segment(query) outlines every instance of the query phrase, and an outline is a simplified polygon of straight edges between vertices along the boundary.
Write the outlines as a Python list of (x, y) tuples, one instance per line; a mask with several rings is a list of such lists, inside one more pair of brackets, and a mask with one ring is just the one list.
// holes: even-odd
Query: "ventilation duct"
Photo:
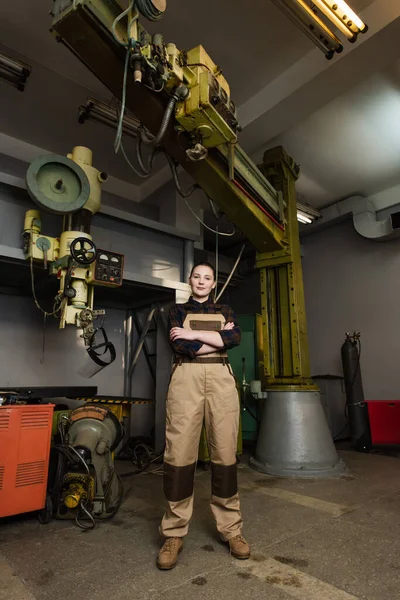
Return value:
[(386, 218), (381, 220), (377, 219), (377, 209), (375, 204), (370, 199), (359, 196), (354, 196), (321, 210), (322, 219), (307, 226), (307, 230), (302, 231), (302, 235), (311, 234), (346, 218), (352, 216), (355, 230), (365, 238), (376, 241), (384, 241), (400, 237), (400, 212), (395, 212), (391, 214)]

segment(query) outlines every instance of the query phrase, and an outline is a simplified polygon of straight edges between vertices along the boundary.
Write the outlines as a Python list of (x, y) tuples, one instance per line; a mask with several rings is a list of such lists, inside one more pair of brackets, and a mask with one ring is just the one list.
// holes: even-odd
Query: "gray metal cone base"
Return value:
[(275, 476), (307, 477), (314, 478), (333, 477), (344, 473), (346, 469), (344, 462), (339, 459), (326, 419), (318, 391), (274, 391), (269, 392), (264, 404), (263, 411), (255, 454), (250, 460), (250, 466), (258, 471)]

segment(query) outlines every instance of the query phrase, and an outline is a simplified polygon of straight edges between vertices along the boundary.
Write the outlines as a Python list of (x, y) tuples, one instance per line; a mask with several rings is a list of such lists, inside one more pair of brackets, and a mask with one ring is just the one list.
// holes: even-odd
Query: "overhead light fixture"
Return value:
[(336, 15), (347, 27), (355, 33), (365, 33), (368, 31), (368, 27), (357, 15), (348, 5), (344, 0), (323, 0), (332, 12), (332, 14)]
[(31, 67), (19, 61), (14, 60), (0, 52), (0, 78), (14, 87), (15, 87), (20, 91), (24, 91), (27, 80), (31, 72)]
[[(91, 97), (86, 100), (86, 104), (79, 107), (78, 116), (78, 121), (83, 124), (87, 120), (93, 120), (107, 125), (111, 127), (115, 130), (117, 128), (119, 119), (119, 112), (117, 108), (106, 104)], [(123, 132), (128, 135), (136, 138), (140, 123), (136, 118), (125, 113), (123, 120)]]
[(309, 0), (308, 4), (306, 0), (273, 0), (276, 5), (308, 36), (319, 49), (323, 51), (327, 59), (331, 59), (335, 53), (339, 53), (343, 51), (343, 45), (337, 36), (333, 33), (319, 16), (316, 10), (317, 9), (352, 43), (356, 41), (358, 33), (365, 33), (369, 29), (362, 21), (343, 0)]
[(297, 219), (300, 223), (305, 224), (310, 224), (314, 221), (318, 219), (322, 216), (319, 210), (313, 208), (307, 205), (304, 205), (300, 203), (297, 203)]
[(341, 42), (337, 37), (315, 13), (307, 3), (303, 0), (272, 0), (289, 18), (298, 28), (302, 30), (317, 47), (324, 53), (326, 58), (329, 60), (334, 56), (335, 52), (339, 53), (343, 51), (343, 46)]

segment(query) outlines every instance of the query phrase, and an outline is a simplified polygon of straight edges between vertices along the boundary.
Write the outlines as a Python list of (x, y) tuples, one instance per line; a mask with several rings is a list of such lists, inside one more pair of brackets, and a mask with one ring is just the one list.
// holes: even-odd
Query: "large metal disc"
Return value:
[(59, 155), (51, 154), (38, 157), (30, 164), (26, 176), (27, 189), (30, 196), (35, 203), (44, 210), (56, 214), (64, 214), (76, 212), (84, 206), (90, 196), (90, 183), (85, 173), (79, 165), (66, 157)]

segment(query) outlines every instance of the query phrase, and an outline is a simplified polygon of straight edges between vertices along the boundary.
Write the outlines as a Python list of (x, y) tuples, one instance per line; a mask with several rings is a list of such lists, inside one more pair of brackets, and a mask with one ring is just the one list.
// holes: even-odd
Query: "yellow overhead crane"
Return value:
[[(174, 43), (165, 41), (161, 33), (150, 35), (139, 21), (141, 15), (151, 21), (159, 21), (166, 9), (166, 0), (132, 0), (127, 7), (118, 0), (54, 0), (52, 30), (58, 41), (67, 46), (121, 102), (119, 110), (122, 118), (126, 107), (138, 121), (136, 157), (139, 171), (142, 175), (150, 172), (153, 158), (160, 150), (166, 154), (178, 189), (184, 194), (178, 179), (177, 166), (181, 165), (212, 200), (256, 248), (261, 280), (263, 330), (263, 387), (268, 393), (253, 466), (265, 472), (292, 475), (324, 476), (340, 472), (343, 467), (338, 458), (330, 436), (316, 386), (311, 380), (296, 202), (295, 185), (300, 169), (281, 147), (265, 152), (262, 164), (256, 166), (238, 144), (239, 122), (228, 84), (221, 71), (201, 45), (188, 51), (178, 49)], [(140, 152), (142, 144), (150, 145), (152, 150), (146, 164)], [(116, 147), (121, 147), (121, 137)]]

